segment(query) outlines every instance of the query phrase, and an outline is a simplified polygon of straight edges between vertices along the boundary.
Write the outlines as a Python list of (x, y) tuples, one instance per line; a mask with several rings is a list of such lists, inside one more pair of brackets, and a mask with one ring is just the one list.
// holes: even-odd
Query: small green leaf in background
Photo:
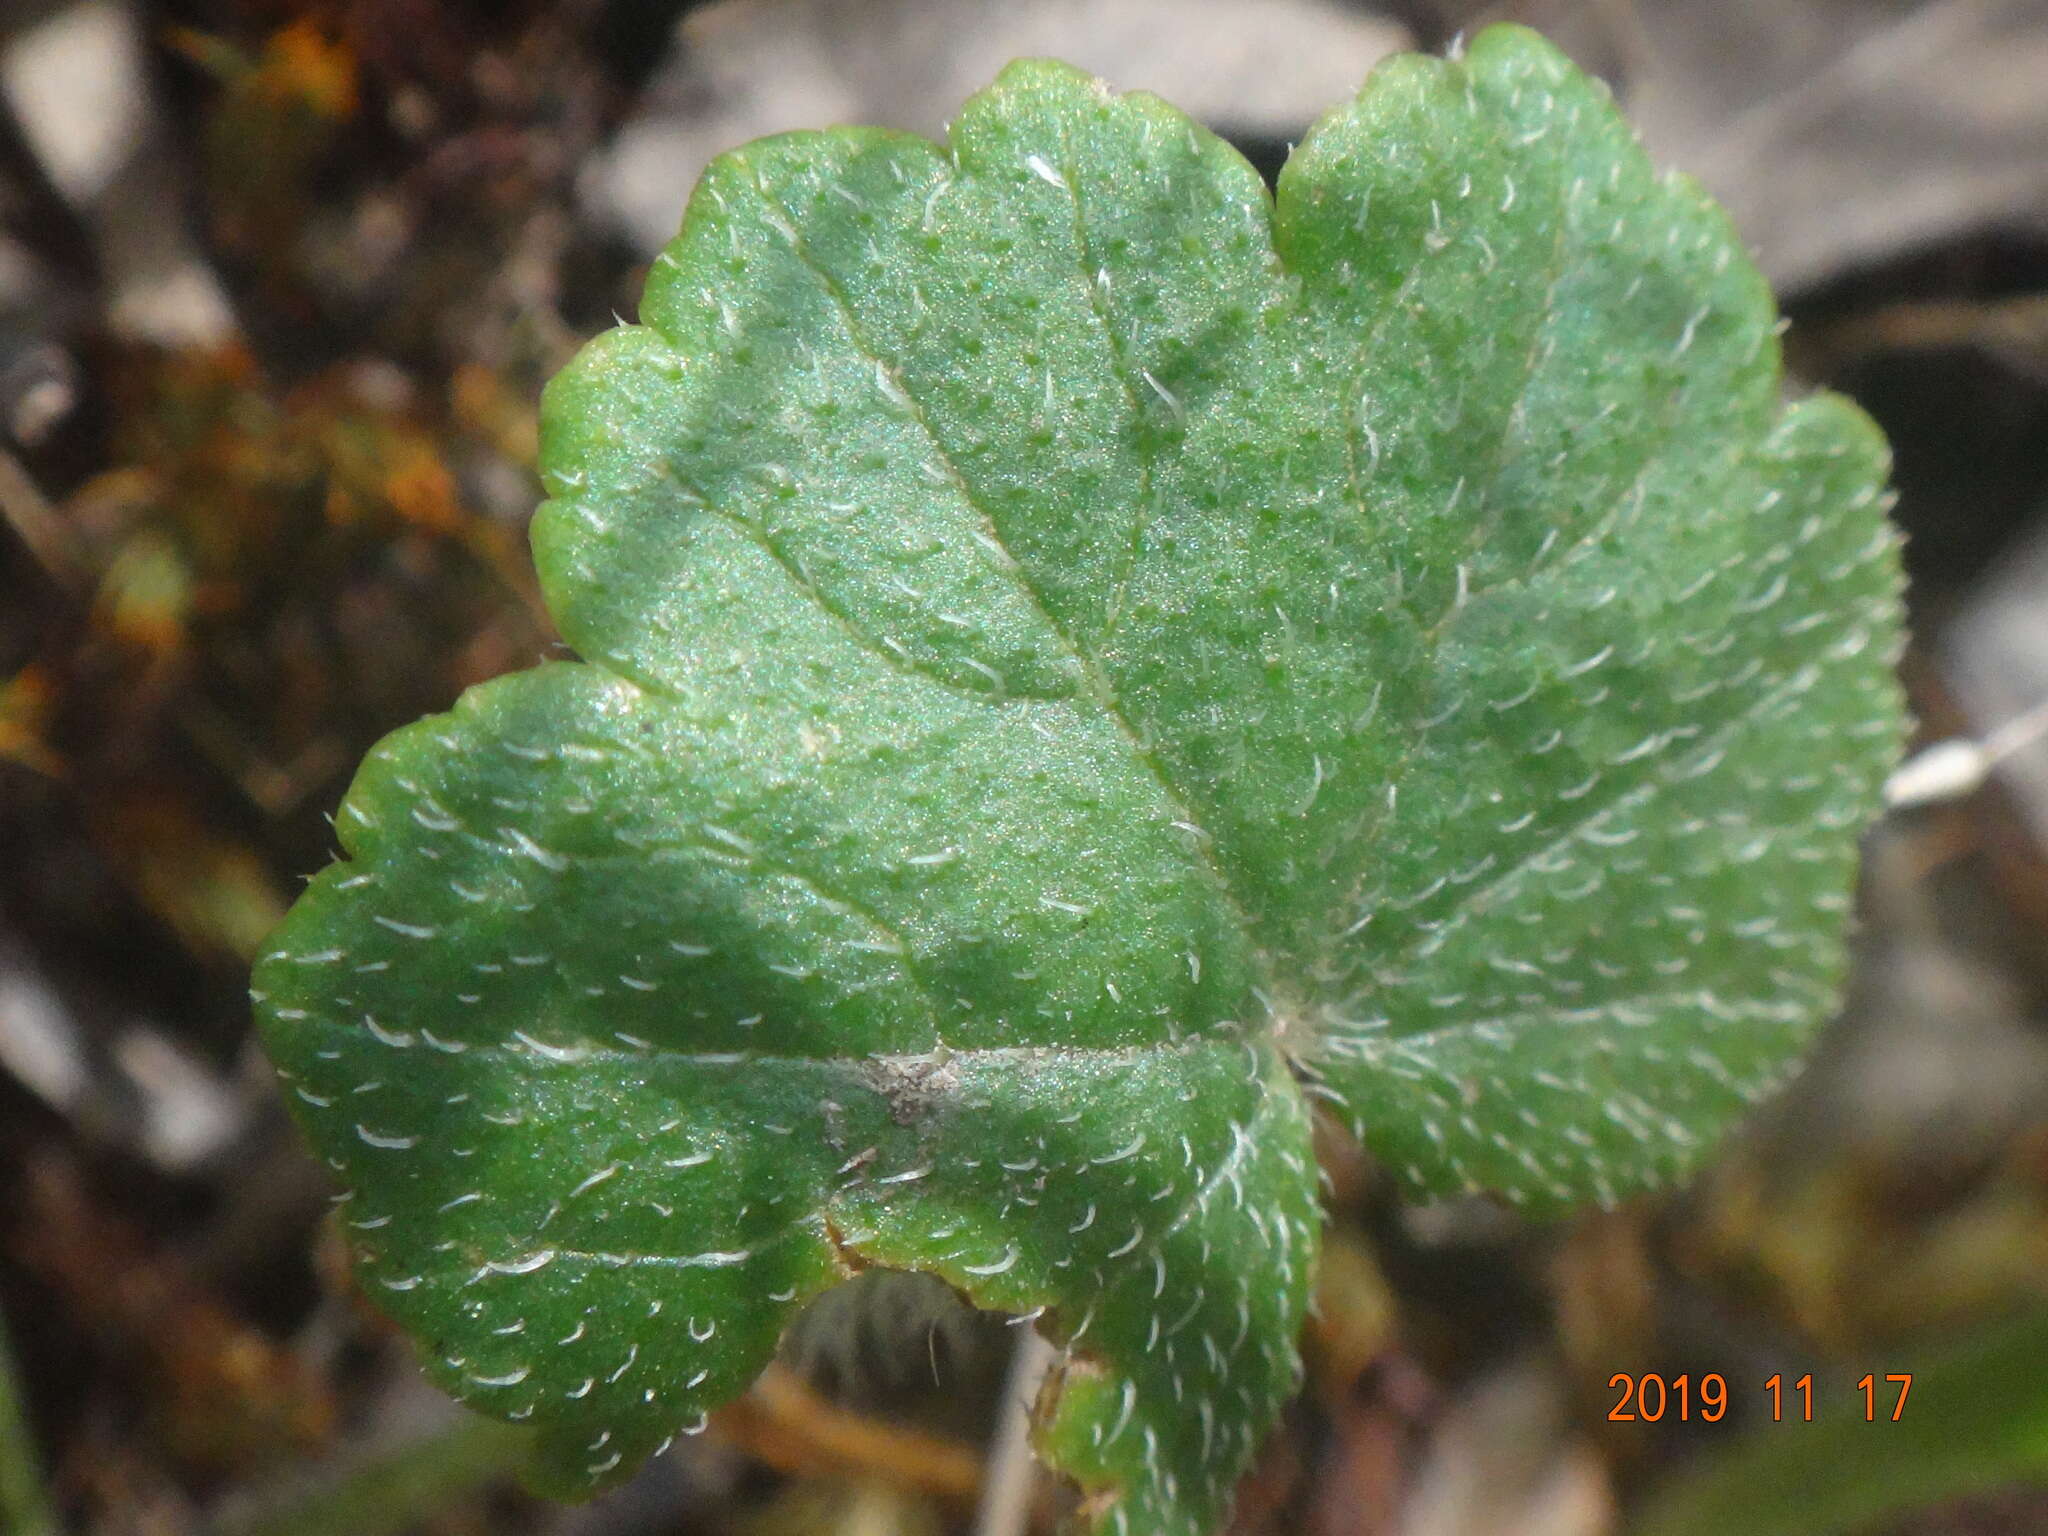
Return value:
[(1632, 1528), (1636, 1536), (1833, 1536), (1871, 1528), (1882, 1518), (1936, 1502), (2013, 1486), (2048, 1487), (2048, 1314), (2036, 1310), (1979, 1326), (1930, 1356), (1917, 1349), (1903, 1408), (1890, 1361), (1869, 1366), (1878, 1379), (1871, 1404), (1851, 1385), (1861, 1367), (1837, 1368), (1828, 1397), (1816, 1390), (1813, 1423), (1764, 1423), (1659, 1492)]
[(1779, 409), (1774, 309), (1723, 218), (1688, 184), (1655, 177), (1600, 90), (1530, 32), (1496, 29), (1460, 61), (1394, 60), (1312, 133), (1270, 197), (1241, 157), (1169, 107), (1049, 63), (1020, 63), (963, 109), (948, 147), (869, 129), (761, 140), (714, 163), (649, 281), (640, 323), (600, 336), (548, 391), (536, 550), (552, 614), (583, 659), (496, 681), (374, 751), (337, 819), (348, 858), (316, 879), (257, 970), (265, 1032), (312, 1141), (337, 1171), (366, 1289), (419, 1336), (435, 1377), (478, 1409), (540, 1427), (545, 1485), (573, 1493), (622, 1479), (679, 1426), (744, 1389), (803, 1300), (863, 1263), (935, 1272), (983, 1306), (1032, 1313), (1067, 1352), (1039, 1439), (1099, 1530), (1208, 1532), (1292, 1386), (1318, 1230), (1305, 1089), (1326, 1098), (1416, 1191), (1491, 1188), (1538, 1207), (1619, 1195), (1688, 1163), (1738, 1107), (1780, 1076), (1837, 985), (1855, 841), (1898, 740), (1896, 576), (1876, 430), (1839, 399)]

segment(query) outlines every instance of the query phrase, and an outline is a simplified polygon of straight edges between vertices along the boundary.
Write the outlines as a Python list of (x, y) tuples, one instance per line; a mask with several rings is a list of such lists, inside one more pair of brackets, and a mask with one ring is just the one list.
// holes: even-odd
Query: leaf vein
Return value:
[[(902, 388), (903, 409), (921, 430), (938, 467), (982, 525), (986, 537), (1009, 556), (1009, 571), (1016, 589), (1057, 639), (1084, 680), (1088, 694), (1122, 736), (1133, 758), (1154, 782), (1174, 820), (1199, 827), (1188, 800), (1144, 737), (1136, 730), (1103, 666), (1057, 618), (1007, 545), (990, 510), (977, 497), (921, 404), (907, 388)], [(837, 279), (817, 261), (805, 244), (795, 222), (748, 163), (753, 190), (792, 232), (790, 247), (800, 263), (832, 301), (851, 346), (872, 366), (886, 370), (891, 365), (867, 336), (854, 308)], [(1246, 939), (1256, 932), (1245, 907), (1206, 838), (1197, 837), (1190, 855), (1207, 877)]]

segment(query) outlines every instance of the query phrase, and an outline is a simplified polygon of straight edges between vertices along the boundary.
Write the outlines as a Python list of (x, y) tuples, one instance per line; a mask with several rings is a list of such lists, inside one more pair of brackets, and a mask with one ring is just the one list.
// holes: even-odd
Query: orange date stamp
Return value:
[[(1730, 1392), (1727, 1378), (1717, 1371), (1701, 1374), (1617, 1373), (1609, 1377), (1608, 1388), (1619, 1394), (1606, 1417), (1611, 1422), (1719, 1422), (1730, 1409)], [(1865, 1373), (1856, 1383), (1866, 1422), (1902, 1420), (1912, 1382), (1912, 1373)], [(1814, 1383), (1810, 1372), (1787, 1381), (1781, 1373), (1773, 1373), (1762, 1384), (1771, 1422), (1812, 1422), (1814, 1417)]]

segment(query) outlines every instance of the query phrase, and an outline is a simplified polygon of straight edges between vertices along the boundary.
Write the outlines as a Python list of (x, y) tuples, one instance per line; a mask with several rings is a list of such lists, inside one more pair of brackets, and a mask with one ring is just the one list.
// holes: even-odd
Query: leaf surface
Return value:
[(1537, 1206), (1618, 1195), (1686, 1163), (1831, 1005), (1857, 830), (1897, 741), (1895, 559), (1880, 513), (1883, 445), (1853, 408), (1827, 397), (1781, 411), (1772, 304), (1720, 216), (1687, 184), (1655, 178), (1602, 95), (1531, 33), (1493, 30), (1461, 61), (1396, 60), (1313, 133), (1270, 198), (1238, 155), (1162, 103), (1042, 62), (1017, 65), (965, 107), (948, 146), (866, 129), (763, 140), (714, 163), (649, 282), (640, 323), (600, 336), (548, 392), (536, 550), (552, 612), (582, 658), (491, 683), (374, 751), (337, 820), (348, 859), (318, 877), (258, 969), (265, 1032), (312, 1140), (350, 1186), (344, 1210), (370, 1292), (420, 1336), (436, 1377), (475, 1406), (538, 1425), (549, 1484), (571, 1492), (622, 1478), (679, 1425), (744, 1389), (803, 1300), (860, 1263), (935, 1271), (984, 1306), (1036, 1313), (1068, 1351), (1040, 1436), (1105, 1530), (1209, 1531), (1292, 1384), (1317, 1231), (1306, 1087), (1421, 1193), (1488, 1187)]

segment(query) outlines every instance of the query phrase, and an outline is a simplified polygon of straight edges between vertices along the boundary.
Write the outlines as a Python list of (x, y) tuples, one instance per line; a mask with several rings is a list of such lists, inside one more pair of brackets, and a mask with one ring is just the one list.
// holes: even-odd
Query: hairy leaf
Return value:
[(265, 1031), (312, 1139), (351, 1188), (343, 1208), (370, 1292), (420, 1336), (438, 1379), (484, 1411), (538, 1424), (549, 1485), (572, 1492), (622, 1478), (678, 1426), (743, 1389), (802, 1300), (864, 1263), (933, 1271), (985, 1306), (1035, 1314), (1067, 1351), (1040, 1437), (1110, 1531), (1208, 1531), (1292, 1384), (1317, 1231), (1306, 1092), (1323, 1096), (1418, 1193), (1488, 1188), (1537, 1207), (1621, 1194), (1685, 1164), (1742, 1102), (1770, 1084), (1834, 995), (1856, 834), (1897, 742), (1895, 575), (1875, 429), (1832, 397), (1781, 410), (1772, 303), (1720, 215), (1688, 184), (1654, 176), (1601, 92), (1531, 33), (1499, 29), (1459, 61), (1394, 60), (1301, 146), (1272, 200), (1237, 154), (1162, 103), (1042, 62), (1017, 65), (964, 109), (947, 146), (864, 129), (762, 140), (714, 163), (649, 281), (640, 323), (600, 336), (548, 392), (537, 553), (552, 612), (583, 659), (494, 682), (374, 751), (338, 819), (347, 859), (315, 880), (258, 970)]

